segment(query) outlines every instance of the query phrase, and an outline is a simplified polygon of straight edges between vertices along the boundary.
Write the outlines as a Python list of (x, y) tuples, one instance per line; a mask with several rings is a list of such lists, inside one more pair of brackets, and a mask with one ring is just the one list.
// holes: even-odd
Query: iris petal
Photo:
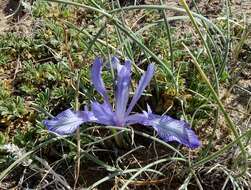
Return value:
[(148, 123), (148, 119), (146, 115), (141, 113), (137, 113), (132, 115), (131, 115), (126, 118), (126, 123), (127, 125), (131, 125), (139, 123), (139, 124), (146, 125)]
[(157, 133), (163, 140), (168, 141), (176, 141), (190, 148), (196, 148), (200, 146), (200, 142), (198, 138), (194, 132), (189, 126), (189, 124), (184, 121), (180, 120), (173, 119), (172, 117), (166, 115), (162, 116), (161, 116), (154, 114), (150, 114), (148, 117), (148, 121), (144, 121), (146, 125), (149, 125), (153, 127), (157, 132)]
[(117, 70), (117, 72), (121, 72), (120, 71), (123, 67), (123, 65), (121, 65), (119, 59), (115, 56), (114, 55), (111, 59), (112, 65), (115, 70)]
[(96, 58), (93, 64), (91, 72), (91, 79), (93, 84), (95, 88), (103, 97), (105, 101), (109, 106), (109, 103), (110, 105), (109, 100), (106, 89), (105, 90), (105, 86), (101, 75), (102, 71), (102, 64), (103, 66), (102, 59), (100, 58)]
[(129, 96), (129, 89), (131, 77), (130, 66), (130, 62), (125, 62), (128, 64), (124, 66), (123, 66), (117, 74), (116, 96), (116, 104), (115, 109), (116, 119), (116, 123), (118, 126), (122, 126), (123, 125), (125, 121), (124, 119)]
[(139, 84), (132, 99), (128, 108), (126, 112), (126, 113), (128, 116), (139, 99), (144, 90), (152, 78), (154, 73), (154, 66), (153, 64), (149, 64), (146, 72), (144, 73), (139, 82)]
[(92, 112), (86, 111), (77, 111), (77, 112), (70, 110), (72, 109), (68, 109), (57, 115), (57, 116), (50, 120), (44, 120), (43, 123), (48, 129), (48, 130), (56, 133), (60, 135), (70, 134), (74, 133), (79, 126), (84, 123), (90, 121), (95, 121), (96, 119), (93, 114)]
[(92, 102), (91, 107), (92, 107), (92, 111), (94, 115), (97, 120), (95, 122), (100, 124), (109, 125), (115, 125), (114, 120), (114, 114), (111, 109), (110, 106), (105, 103), (101, 104), (97, 102)]
[(194, 132), (185, 121), (174, 119), (171, 117), (166, 115), (162, 116), (158, 115), (152, 113), (152, 112), (149, 106), (148, 108), (148, 112), (138, 113), (127, 117), (127, 124), (134, 124), (138, 123), (147, 126), (151, 126), (156, 130), (158, 135), (166, 142), (171, 141), (176, 141), (190, 148), (195, 148), (199, 147), (201, 143), (200, 142), (198, 138)]

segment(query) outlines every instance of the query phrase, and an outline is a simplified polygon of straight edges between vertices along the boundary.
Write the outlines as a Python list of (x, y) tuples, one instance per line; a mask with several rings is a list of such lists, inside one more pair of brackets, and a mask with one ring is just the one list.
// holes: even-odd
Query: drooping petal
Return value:
[(102, 64), (103, 66), (102, 59), (100, 58), (96, 58), (93, 64), (91, 72), (91, 79), (94, 86), (97, 91), (102, 95), (104, 99), (107, 104), (111, 104), (109, 102), (109, 100), (102, 77)]
[(124, 124), (125, 120), (124, 121), (125, 117), (126, 109), (128, 101), (129, 95), (129, 89), (131, 77), (130, 67), (130, 63), (128, 62), (127, 61), (127, 65), (123, 66), (117, 74), (116, 94), (115, 96), (116, 100), (115, 112), (116, 118), (116, 123), (118, 126), (122, 126)]
[(148, 122), (146, 119), (144, 122), (145, 125), (149, 125), (153, 127), (157, 132), (158, 135), (165, 141), (176, 141), (190, 148), (196, 148), (200, 146), (200, 142), (197, 136), (194, 132), (189, 126), (189, 124), (184, 121), (175, 119), (167, 115), (161, 116), (154, 114), (149, 114), (148, 118)]
[(154, 72), (154, 66), (153, 64), (149, 64), (147, 70), (142, 76), (139, 82), (139, 84), (132, 99), (128, 108), (126, 112), (126, 115), (129, 115), (135, 105), (139, 99), (144, 90), (149, 83), (153, 76)]
[(94, 115), (97, 120), (95, 122), (100, 124), (107, 125), (115, 125), (114, 118), (114, 114), (111, 109), (110, 106), (105, 103), (101, 104), (97, 102), (92, 102), (91, 107), (92, 107), (92, 111)]
[(171, 117), (166, 115), (162, 116), (154, 114), (152, 112), (149, 106), (148, 107), (148, 112), (144, 111), (143, 113), (138, 113), (127, 117), (126, 122), (127, 125), (134, 124), (138, 123), (147, 126), (151, 126), (156, 130), (158, 135), (166, 142), (171, 141), (176, 141), (190, 148), (195, 148), (199, 147), (201, 143), (200, 142), (197, 136), (194, 132), (185, 121), (174, 119)]
[(48, 129), (48, 130), (56, 133), (60, 135), (70, 134), (74, 133), (79, 126), (84, 123), (90, 121), (95, 121), (96, 119), (94, 116), (92, 112), (86, 111), (77, 111), (77, 112), (70, 110), (72, 109), (67, 109), (59, 114), (55, 117), (49, 120), (44, 120), (43, 123)]

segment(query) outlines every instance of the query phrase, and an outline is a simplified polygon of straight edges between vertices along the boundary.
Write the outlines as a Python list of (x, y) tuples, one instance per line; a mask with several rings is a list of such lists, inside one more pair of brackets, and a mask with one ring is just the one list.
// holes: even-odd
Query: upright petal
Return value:
[(92, 111), (94, 115), (97, 120), (95, 122), (100, 124), (107, 125), (115, 125), (114, 118), (114, 114), (111, 109), (110, 106), (105, 103), (101, 104), (97, 102), (92, 102), (91, 107), (92, 107)]
[(126, 59), (124, 65), (121, 65), (119, 59), (115, 56), (114, 55), (111, 59), (112, 64), (113, 68), (117, 71), (118, 74), (124, 66), (125, 67), (126, 67), (129, 72), (131, 72), (131, 61), (127, 59), (127, 61)]
[(146, 72), (144, 73), (139, 82), (139, 84), (132, 99), (132, 101), (131, 101), (129, 106), (126, 112), (126, 115), (129, 115), (135, 105), (139, 99), (144, 90), (152, 78), (154, 73), (154, 66), (153, 64), (149, 64)]
[(86, 111), (77, 111), (77, 112), (70, 110), (72, 109), (68, 109), (62, 112), (52, 119), (48, 120), (44, 120), (43, 123), (48, 129), (48, 130), (56, 133), (60, 135), (70, 134), (74, 133), (79, 126), (85, 122), (91, 121), (95, 121), (96, 119), (93, 114), (92, 112)]
[(102, 79), (102, 63), (103, 65), (101, 58), (96, 58), (93, 64), (91, 72), (91, 79), (94, 86), (97, 91), (102, 95), (104, 99), (107, 104), (111, 104), (109, 102), (108, 94), (107, 96), (107, 91), (106, 91), (104, 83)]
[(116, 94), (115, 96), (116, 100), (115, 112), (116, 116), (116, 125), (119, 126), (123, 126), (125, 121), (125, 117), (126, 109), (128, 101), (129, 95), (129, 89), (131, 77), (130, 64), (130, 62), (126, 62), (126, 65), (123, 66), (117, 74)]
[(127, 59), (128, 60), (125, 60), (124, 66), (126, 67), (129, 72), (131, 72), (131, 68), (132, 62), (131, 61)]
[(121, 65), (119, 59), (115, 56), (114, 56), (111, 58), (112, 66), (116, 71), (117, 69), (117, 72), (120, 72), (121, 68), (122, 70), (123, 65)]

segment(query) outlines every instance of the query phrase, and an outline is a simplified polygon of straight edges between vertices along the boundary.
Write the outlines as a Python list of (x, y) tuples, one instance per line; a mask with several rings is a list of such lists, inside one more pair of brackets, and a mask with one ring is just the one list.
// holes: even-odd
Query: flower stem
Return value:
[[(114, 139), (116, 143), (119, 148), (127, 148), (128, 146), (128, 144), (126, 142), (124, 136), (125, 138), (124, 133), (120, 133), (114, 136)], [(113, 134), (114, 134), (118, 133), (119, 132), (115, 129), (111, 129), (112, 133)]]

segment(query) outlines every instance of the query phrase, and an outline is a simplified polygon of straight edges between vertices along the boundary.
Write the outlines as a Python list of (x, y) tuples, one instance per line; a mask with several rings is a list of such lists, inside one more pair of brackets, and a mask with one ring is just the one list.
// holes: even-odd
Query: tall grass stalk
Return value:
[(227, 63), (229, 59), (228, 60), (231, 44), (231, 34), (230, 17), (230, 6), (228, 1), (230, 0), (225, 0), (226, 12), (227, 19), (226, 17), (227, 27), (226, 44), (224, 53), (222, 63), (220, 67), (219, 72), (218, 71), (219, 76), (221, 76), (224, 70), (225, 68), (226, 70)]
[[(116, 172), (101, 179), (97, 181), (93, 184), (87, 188), (87, 190), (91, 190), (96, 189), (94, 188), (101, 184), (112, 179), (113, 178), (120, 175), (130, 174), (136, 172), (137, 172), (142, 168), (137, 168), (135, 169), (127, 169), (123, 171)], [(156, 173), (160, 175), (161, 175), (161, 173), (155, 170), (151, 169), (146, 169), (143, 171), (147, 172)]]
[(121, 23), (121, 22), (112, 15), (106, 12), (105, 10), (83, 4), (73, 2), (69, 1), (61, 0), (47, 0), (45, 1), (61, 3), (75, 6), (84, 8), (89, 9), (93, 11), (97, 12), (105, 16), (111, 20), (113, 24), (117, 27), (129, 37), (137, 44), (147, 53), (159, 64), (162, 66), (166, 74), (170, 76), (175, 85), (175, 78), (172, 72), (168, 66), (155, 54), (141, 42), (138, 38), (128, 27), (124, 26)]
[[(113, 126), (106, 126), (105, 128), (110, 129), (123, 130), (121, 131), (128, 132), (134, 134), (136, 134), (142, 136), (142, 137), (150, 139), (160, 144), (173, 151), (182, 158), (185, 159), (186, 157), (176, 148), (162, 140), (156, 137), (150, 135), (146, 133), (138, 131), (128, 128), (124, 128)], [(90, 127), (85, 129), (84, 131), (94, 130), (95, 129), (104, 128), (103, 126), (97, 126), (93, 127)]]
[[(122, 47), (124, 47), (125, 51), (124, 55), (130, 59), (134, 64), (134, 56), (132, 54), (132, 50), (130, 46), (130, 42), (129, 44), (127, 40), (124, 44), (125, 39), (120, 30), (116, 27), (115, 27), (118, 37), (120, 44), (120, 45), (122, 44), (121, 48)], [(126, 25), (123, 11), (120, 12), (120, 17), (121, 23), (123, 27), (126, 27)], [(118, 7), (121, 8), (120, 1), (118, 0), (116, 0), (117, 4)], [(112, 0), (113, 9), (115, 9), (114, 3)], [(124, 52), (123, 50), (122, 52)]]
[(21, 157), (16, 160), (3, 171), (0, 174), (0, 184), (4, 178), (17, 166), (25, 159), (27, 158), (37, 151), (41, 148), (49, 144), (65, 138), (64, 136), (58, 136), (60, 137), (56, 137), (48, 140), (40, 144), (35, 147), (34, 148), (34, 149), (28, 152), (27, 152), (21, 156)]
[(206, 41), (206, 40), (203, 35), (195, 19), (186, 2), (186, 0), (180, 0), (180, 1), (187, 13), (190, 18), (191, 21), (196, 31), (199, 35), (202, 42), (206, 50), (208, 55), (213, 69), (214, 77), (214, 82), (216, 86), (216, 93), (219, 94), (219, 82), (218, 75), (216, 69), (215, 63), (209, 47)]
[[(76, 160), (75, 167), (75, 176), (74, 189), (75, 189), (79, 178), (80, 170), (80, 166), (81, 156), (80, 158), (81, 146), (80, 131), (79, 126), (76, 131), (77, 148)], [(80, 106), (79, 105), (79, 92), (80, 76), (78, 69), (77, 72), (77, 79), (76, 83), (75, 98), (75, 111), (78, 111)]]
[(186, 45), (184, 43), (183, 45), (193, 60), (193, 63), (197, 69), (202, 78), (207, 85), (212, 94), (214, 99), (218, 105), (220, 110), (221, 110), (228, 125), (235, 137), (237, 141), (236, 142), (239, 146), (243, 157), (243, 161), (245, 164), (242, 171), (238, 175), (238, 176), (242, 176), (247, 170), (247, 154), (245, 150), (245, 148), (241, 140), (239, 140), (239, 135), (235, 125), (226, 111), (218, 95), (215, 91), (208, 78), (202, 69), (197, 61), (197, 60)]
[[(168, 21), (167, 15), (166, 14), (166, 10), (164, 9), (162, 10), (165, 24), (167, 37), (168, 38), (169, 48), (170, 55), (170, 59), (172, 71), (173, 73), (175, 69), (174, 60), (173, 52), (172, 39), (171, 34), (170, 25)], [(161, 0), (160, 0), (160, 4), (163, 5), (163, 1)]]
[(171, 160), (175, 161), (179, 161), (186, 162), (186, 160), (185, 159), (172, 157), (173, 158), (168, 158), (160, 159), (149, 164), (143, 167), (131, 177), (126, 182), (120, 189), (121, 190), (125, 190), (130, 183), (131, 183), (133, 179), (140, 175), (143, 172), (147, 170), (145, 169), (148, 169), (156, 165), (167, 162), (167, 161), (171, 161)]
[[(115, 9), (109, 12), (111, 14), (122, 11), (122, 10), (126, 11), (125, 10), (129, 11), (132, 10), (138, 10), (142, 9), (149, 10), (169, 10), (174, 11), (180, 13), (186, 13), (186, 10), (184, 9), (172, 6), (164, 5), (139, 5), (135, 6), (131, 6), (123, 7), (120, 9)], [(226, 42), (225, 36), (219, 27), (217, 26), (211, 21), (205, 17), (199, 14), (195, 13), (191, 11), (190, 11), (192, 15), (196, 18), (204, 21), (207, 25), (215, 30), (219, 34), (222, 39), (225, 44)], [(167, 19), (169, 19), (168, 17)]]

